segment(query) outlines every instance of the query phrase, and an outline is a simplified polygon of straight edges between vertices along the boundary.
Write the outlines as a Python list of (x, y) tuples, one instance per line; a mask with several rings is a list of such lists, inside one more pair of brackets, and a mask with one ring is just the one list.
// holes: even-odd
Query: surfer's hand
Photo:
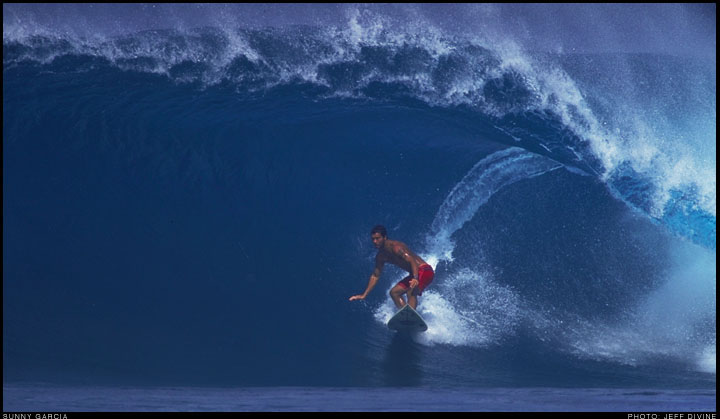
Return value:
[(363, 300), (365, 297), (362, 295), (356, 295), (351, 297), (350, 297), (349, 301), (359, 300)]
[(419, 284), (419, 282), (418, 280), (413, 278), (413, 279), (410, 280), (409, 285), (410, 283), (410, 288), (413, 289)]

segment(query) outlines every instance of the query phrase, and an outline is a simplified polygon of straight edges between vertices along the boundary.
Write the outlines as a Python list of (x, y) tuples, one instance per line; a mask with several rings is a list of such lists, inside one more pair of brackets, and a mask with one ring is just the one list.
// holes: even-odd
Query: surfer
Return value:
[(407, 245), (399, 241), (388, 239), (385, 226), (379, 225), (372, 228), (371, 235), (374, 246), (379, 250), (375, 259), (375, 268), (369, 280), (368, 286), (364, 293), (350, 297), (349, 301), (365, 299), (370, 291), (374, 288), (379, 278), (385, 263), (390, 263), (399, 267), (410, 274), (393, 287), (390, 291), (390, 296), (398, 308), (404, 307), (406, 303), (403, 295), (407, 293), (407, 302), (413, 309), (417, 309), (417, 298), (432, 281), (434, 276), (433, 268), (410, 250)]

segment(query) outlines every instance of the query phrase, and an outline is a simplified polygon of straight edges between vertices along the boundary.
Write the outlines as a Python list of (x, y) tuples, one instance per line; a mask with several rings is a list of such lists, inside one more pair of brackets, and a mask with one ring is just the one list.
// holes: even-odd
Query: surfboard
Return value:
[(417, 332), (423, 332), (427, 330), (428, 326), (419, 314), (408, 304), (407, 304), (402, 308), (389, 320), (388, 325), (390, 329), (398, 331)]

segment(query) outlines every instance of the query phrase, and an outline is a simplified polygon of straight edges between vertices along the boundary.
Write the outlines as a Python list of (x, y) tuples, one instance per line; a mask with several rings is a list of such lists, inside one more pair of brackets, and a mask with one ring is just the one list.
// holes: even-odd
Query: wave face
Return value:
[[(147, 30), (110, 36), (77, 36), (4, 19), (3, 52), (3, 168), (4, 380), (45, 379), (259, 385), (622, 385), (715, 386), (715, 66), (698, 59), (660, 54), (528, 52), (511, 42), (497, 43), (421, 25), (392, 25), (377, 15), (354, 10), (341, 25), (249, 28), (221, 26)], [(404, 274), (390, 268), (366, 302), (348, 303), (347, 297), (364, 289), (375, 255), (368, 233), (373, 224), (386, 224), (390, 237), (406, 242), (436, 268), (436, 280), (423, 296), (419, 309), (431, 328), (411, 341), (396, 337), (383, 326), (395, 310), (385, 292)]]

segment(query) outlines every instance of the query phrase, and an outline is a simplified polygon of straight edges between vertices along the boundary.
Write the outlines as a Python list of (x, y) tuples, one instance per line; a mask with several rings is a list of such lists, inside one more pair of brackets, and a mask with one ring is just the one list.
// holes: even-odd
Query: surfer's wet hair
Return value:
[(381, 225), (377, 225), (372, 229), (371, 234), (372, 235), (376, 233), (377, 233), (381, 234), (382, 237), (387, 237), (387, 231), (385, 227)]

